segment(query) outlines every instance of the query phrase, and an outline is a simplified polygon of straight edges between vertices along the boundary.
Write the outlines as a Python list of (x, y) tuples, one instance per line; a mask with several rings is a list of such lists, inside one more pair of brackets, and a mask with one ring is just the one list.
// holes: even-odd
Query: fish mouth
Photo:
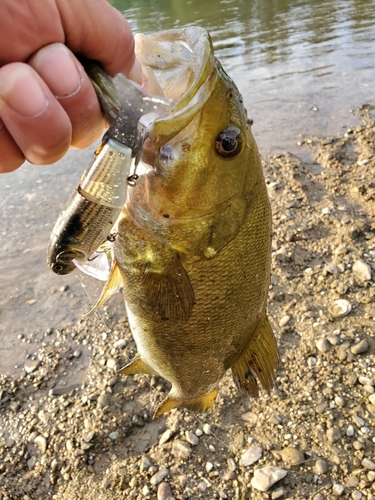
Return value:
[(158, 150), (184, 129), (196, 116), (209, 98), (216, 83), (217, 73), (214, 69), (215, 61), (211, 39), (206, 29), (195, 27), (188, 27), (147, 36), (139, 34), (135, 36), (135, 52), (146, 78), (145, 88), (149, 94), (161, 95), (173, 99), (175, 103), (167, 113), (151, 122), (147, 129), (146, 134), (151, 140), (153, 149)]

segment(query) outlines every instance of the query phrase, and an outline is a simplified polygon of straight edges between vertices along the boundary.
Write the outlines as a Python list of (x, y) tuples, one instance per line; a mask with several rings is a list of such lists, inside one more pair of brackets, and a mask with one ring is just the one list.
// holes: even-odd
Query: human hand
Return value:
[(10, 172), (22, 165), (25, 159), (35, 164), (50, 164), (60, 159), (70, 147), (85, 148), (100, 136), (105, 125), (94, 90), (81, 64), (73, 54), (76, 53), (99, 62), (111, 76), (121, 72), (141, 84), (142, 78), (141, 69), (134, 55), (134, 41), (129, 25), (122, 15), (105, 0), (0, 0), (0, 172)]

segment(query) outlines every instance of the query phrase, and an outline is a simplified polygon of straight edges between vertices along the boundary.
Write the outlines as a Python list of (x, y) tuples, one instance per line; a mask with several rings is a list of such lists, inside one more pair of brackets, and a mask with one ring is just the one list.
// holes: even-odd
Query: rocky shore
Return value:
[(330, 500), (340, 498), (375, 500), (375, 109), (365, 104), (357, 113), (362, 123), (346, 130), (341, 137), (319, 138), (301, 138), (301, 153), (305, 159), (288, 154), (264, 158), (264, 169), (272, 205), (274, 222), (272, 282), (269, 297), (269, 314), (278, 339), (281, 358), (276, 385), (270, 395), (263, 393), (256, 401), (241, 397), (228, 374), (221, 383), (219, 397), (211, 414), (196, 416), (188, 411), (176, 410), (153, 422), (151, 417), (156, 403), (168, 389), (167, 383), (156, 377), (137, 376), (119, 379), (114, 372), (135, 355), (135, 345), (129, 332), (121, 297), (116, 297), (97, 315), (89, 316), (70, 328), (32, 333), (18, 340), (32, 344), (34, 352), (25, 362), (20, 376), (0, 378), (0, 500), (125, 499), (296, 499)]

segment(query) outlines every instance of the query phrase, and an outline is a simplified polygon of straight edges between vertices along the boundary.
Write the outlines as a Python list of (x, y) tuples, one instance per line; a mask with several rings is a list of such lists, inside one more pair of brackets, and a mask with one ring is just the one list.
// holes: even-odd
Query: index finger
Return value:
[(78, 1), (55, 0), (59, 11), (65, 35), (65, 43), (72, 51), (85, 56), (101, 63), (105, 71), (113, 76), (120, 72), (139, 83), (142, 83), (142, 74), (134, 53), (134, 38), (129, 24), (121, 13), (105, 0), (84, 0)]

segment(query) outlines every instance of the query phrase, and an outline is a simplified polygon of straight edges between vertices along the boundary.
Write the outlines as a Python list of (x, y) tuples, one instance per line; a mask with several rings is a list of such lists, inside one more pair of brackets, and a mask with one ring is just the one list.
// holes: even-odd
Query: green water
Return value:
[(191, 0), (187, 1), (179, 0), (112, 0), (113, 5), (124, 13), (135, 32), (152, 32), (189, 25), (198, 25), (206, 28), (211, 34), (217, 56), (242, 93), (250, 113), (255, 122), (254, 131), (263, 154), (268, 154), (276, 151), (295, 150), (299, 133), (336, 133), (351, 121), (350, 110), (370, 100), (374, 101), (375, 39), (375, 2), (368, 0), (326, 0), (318, 1), (296, 0)]

